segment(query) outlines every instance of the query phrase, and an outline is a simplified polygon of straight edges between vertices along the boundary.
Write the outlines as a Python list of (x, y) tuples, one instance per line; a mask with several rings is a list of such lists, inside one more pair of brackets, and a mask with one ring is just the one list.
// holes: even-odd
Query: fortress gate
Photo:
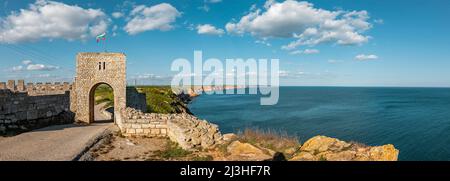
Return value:
[[(94, 122), (94, 93), (96, 88), (101, 84), (107, 84), (113, 89), (114, 97), (114, 115), (119, 115), (121, 111), (126, 108), (126, 56), (122, 53), (78, 53), (76, 60), (76, 75), (71, 94), (71, 109), (75, 114), (75, 121), (79, 122), (90, 123)], [(120, 124), (116, 118), (118, 116), (114, 116), (114, 120), (116, 124)]]

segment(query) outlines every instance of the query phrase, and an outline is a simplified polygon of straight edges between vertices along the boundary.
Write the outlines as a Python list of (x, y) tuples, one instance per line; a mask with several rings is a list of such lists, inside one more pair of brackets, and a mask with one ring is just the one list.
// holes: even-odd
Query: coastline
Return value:
[[(392, 144), (388, 144), (379, 146), (369, 146), (364, 144), (353, 142), (347, 142), (334, 138), (318, 135), (313, 137), (301, 144), (297, 138), (290, 135), (277, 133), (263, 130), (247, 129), (239, 133), (222, 133), (219, 126), (198, 118), (192, 114), (187, 105), (191, 103), (197, 97), (202, 94), (188, 94), (172, 92), (175, 97), (170, 96), (172, 100), (170, 105), (179, 107), (182, 105), (183, 110), (177, 109), (172, 109), (177, 112), (162, 114), (174, 118), (185, 115), (204, 124), (209, 125), (204, 128), (200, 128), (196, 126), (192, 127), (188, 126), (185, 131), (181, 131), (186, 135), (175, 135), (176, 139), (164, 137), (138, 137), (140, 136), (127, 137), (116, 131), (111, 133), (95, 145), (84, 155), (82, 160), (97, 160), (101, 161), (116, 160), (139, 160), (143, 161), (147, 160), (198, 161), (397, 161), (399, 152)], [(216, 129), (218, 134), (211, 146), (203, 147), (203, 146), (185, 149), (182, 145), (202, 142), (206, 138), (204, 134), (198, 134), (203, 131), (210, 132), (206, 127)], [(167, 89), (167, 87), (153, 87), (153, 89)], [(156, 95), (146, 95), (151, 97)]]
[[(373, 160), (394, 161), (398, 161), (399, 150), (395, 148), (393, 144), (388, 144), (380, 146), (368, 146), (362, 143), (351, 142), (349, 143), (338, 139), (320, 135), (316, 135), (308, 140), (301, 146), (297, 149), (293, 148), (288, 148), (285, 152), (290, 155), (292, 161), (308, 161), (331, 160), (351, 160), (362, 161)], [(226, 86), (218, 89), (213, 87), (202, 86), (202, 89), (194, 90), (195, 94), (188, 93), (189, 99), (185, 102), (187, 111), (189, 111), (193, 116), (197, 116), (191, 112), (188, 106), (196, 97), (203, 95), (199, 92), (223, 91), (230, 89), (240, 89), (246, 87), (240, 86)], [(226, 138), (232, 140), (240, 136), (239, 133), (226, 133)], [(247, 128), (246, 132), (248, 131), (253, 132), (250, 134), (261, 134), (264, 138), (264, 131), (258, 130), (248, 130)], [(232, 143), (242, 144), (239, 140)], [(284, 135), (282, 136), (293, 138), (291, 135)], [(355, 150), (360, 153), (355, 153), (355, 151), (349, 151), (351, 150)], [(301, 152), (296, 154), (291, 152)], [(258, 140), (263, 142), (265, 140)], [(245, 145), (251, 147), (252, 145)], [(268, 148), (261, 148), (264, 150)]]

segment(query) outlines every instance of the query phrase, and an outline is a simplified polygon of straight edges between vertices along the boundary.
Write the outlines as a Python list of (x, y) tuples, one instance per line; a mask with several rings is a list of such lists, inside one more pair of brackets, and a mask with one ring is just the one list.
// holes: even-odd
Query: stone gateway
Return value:
[[(126, 56), (122, 53), (78, 53), (76, 60), (76, 74), (71, 93), (71, 109), (75, 114), (75, 121), (85, 123), (92, 123), (94, 120), (94, 93), (96, 88), (101, 84), (107, 84), (113, 89), (114, 99), (114, 113), (117, 115), (126, 108)], [(115, 124), (121, 125), (115, 117)]]

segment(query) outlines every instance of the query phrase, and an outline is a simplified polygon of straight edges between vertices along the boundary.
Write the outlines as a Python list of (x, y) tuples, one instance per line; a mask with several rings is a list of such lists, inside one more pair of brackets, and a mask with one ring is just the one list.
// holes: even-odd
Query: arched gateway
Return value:
[[(94, 122), (94, 92), (98, 85), (103, 84), (107, 84), (113, 89), (114, 97), (114, 109), (115, 115), (119, 115), (120, 111), (126, 108), (126, 56), (122, 53), (77, 53), (76, 70), (76, 75), (71, 94), (71, 108), (75, 114), (75, 121), (79, 122), (90, 123)], [(114, 121), (117, 123), (116, 116)]]

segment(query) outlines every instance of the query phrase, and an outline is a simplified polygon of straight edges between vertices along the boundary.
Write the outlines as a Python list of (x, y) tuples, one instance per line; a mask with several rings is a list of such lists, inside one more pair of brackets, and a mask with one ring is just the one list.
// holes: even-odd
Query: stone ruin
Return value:
[(186, 113), (180, 114), (160, 114), (146, 113), (146, 100), (145, 94), (138, 93), (135, 89), (126, 86), (126, 56), (121, 53), (78, 53), (76, 64), (76, 76), (73, 85), (67, 82), (61, 83), (49, 83), (25, 84), (25, 80), (19, 80), (17, 86), (14, 80), (10, 80), (6, 83), (0, 81), (0, 135), (12, 132), (22, 132), (54, 124), (61, 124), (79, 122), (90, 124), (94, 121), (94, 92), (98, 85), (107, 84), (113, 89), (114, 99), (114, 122), (125, 136), (160, 136), (167, 137), (176, 142), (184, 149), (208, 148), (219, 142), (222, 138), (217, 126)]
[(144, 113), (141, 111), (131, 108), (126, 108), (121, 115), (120, 119), (122, 123), (120, 127), (123, 135), (130, 136), (167, 137), (173, 141), (178, 143), (181, 148), (189, 150), (197, 148), (210, 148), (223, 140), (217, 125), (209, 123), (205, 120), (201, 120), (194, 116), (186, 113), (176, 114), (166, 114)]

